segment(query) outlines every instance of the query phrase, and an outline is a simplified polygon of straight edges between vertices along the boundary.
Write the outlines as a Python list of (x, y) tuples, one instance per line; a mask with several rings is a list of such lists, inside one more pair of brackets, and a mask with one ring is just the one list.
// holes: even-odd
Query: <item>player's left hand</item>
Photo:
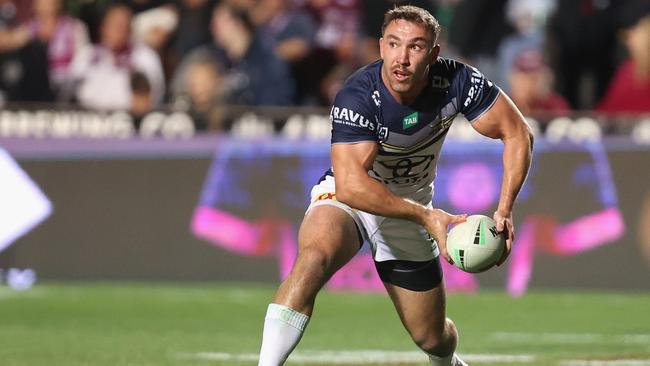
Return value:
[(498, 261), (496, 265), (499, 266), (504, 263), (507, 259), (511, 251), (513, 240), (514, 242), (514, 226), (512, 216), (512, 212), (505, 213), (498, 211), (496, 211), (493, 216), (494, 221), (495, 220), (498, 233), (499, 232), (503, 232), (506, 237), (506, 247), (501, 257)]
[(440, 209), (427, 208), (426, 211), (426, 216), (424, 219), (423, 225), (428, 232), (436, 241), (441, 255), (448, 263), (453, 264), (453, 261), (447, 250), (446, 242), (448, 229), (451, 224), (457, 224), (466, 221), (467, 216), (466, 214), (458, 215), (452, 215)]

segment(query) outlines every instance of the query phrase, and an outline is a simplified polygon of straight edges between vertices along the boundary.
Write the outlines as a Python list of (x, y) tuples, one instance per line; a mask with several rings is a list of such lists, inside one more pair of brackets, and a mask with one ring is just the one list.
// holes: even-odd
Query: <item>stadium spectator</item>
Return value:
[(172, 35), (170, 40), (168, 56), (172, 59), (167, 61), (172, 65), (173, 70), (181, 58), (197, 47), (209, 43), (211, 39), (210, 30), (211, 8), (212, 10), (217, 0), (179, 0), (176, 5), (176, 10), (178, 14), (178, 26)]
[(559, 93), (568, 100), (573, 109), (583, 109), (592, 108), (603, 95), (616, 68), (616, 36), (619, 25), (619, 12), (624, 1), (578, 0), (562, 0), (557, 3), (556, 11), (549, 21), (549, 38), (554, 50), (551, 64), (556, 76)]
[(448, 42), (453, 54), (458, 55), (460, 59), (480, 68), (485, 75), (493, 79), (498, 75), (497, 50), (503, 38), (512, 32), (512, 28), (505, 18), (505, 10), (508, 0), (461, 0), (454, 9), (454, 13), (448, 31)]
[(73, 59), (89, 42), (88, 34), (85, 25), (80, 21), (64, 14), (62, 10), (62, 0), (35, 0), (33, 4), (33, 11), (34, 17), (25, 24), (25, 29), (29, 40), (41, 42), (47, 45), (50, 84), (55, 90), (59, 90), (70, 75), (70, 67)]
[(239, 9), (245, 10), (250, 13), (257, 4), (258, 0), (220, 0), (220, 2), (222, 2)]
[(132, 94), (130, 110), (131, 114), (136, 118), (136, 127), (139, 127), (141, 119), (148, 113), (152, 111), (154, 107), (151, 90), (151, 85), (146, 76), (141, 72), (135, 71), (130, 76), (130, 89)]
[(516, 56), (524, 50), (535, 49), (542, 50), (545, 46), (546, 38), (545, 34), (546, 30), (547, 19), (553, 11), (556, 5), (556, 0), (509, 0), (506, 6), (506, 16), (508, 21), (513, 25), (515, 32), (505, 37), (499, 45), (497, 54), (498, 60), (499, 72), (494, 79), (501, 88), (507, 92), (511, 91), (509, 76), (514, 64)]
[(20, 23), (27, 21), (32, 15), (33, 1), (35, 0), (22, 0), (16, 1), (8, 0), (7, 2), (11, 3), (12, 1), (16, 5), (17, 11), (17, 18)]
[(17, 23), (18, 10), (14, 1), (10, 0), (0, 0), (0, 31), (5, 31), (14, 27)]
[(156, 53), (145, 45), (131, 41), (131, 27), (132, 13), (130, 9), (123, 5), (114, 5), (108, 9), (102, 22), (100, 32), (100, 44), (87, 47), (75, 57), (72, 67), (72, 75), (69, 87), (79, 103), (85, 107), (104, 110), (129, 110), (132, 104), (131, 77), (134, 72), (140, 72), (146, 76), (151, 88), (151, 96), (154, 107), (158, 105), (162, 99), (164, 91), (164, 78), (160, 61)]
[(172, 0), (95, 0), (91, 1), (65, 1), (69, 8), (74, 8), (74, 12), (86, 25), (89, 31), (90, 38), (93, 43), (98, 43), (100, 39), (101, 24), (105, 14), (108, 9), (115, 5), (121, 4), (127, 7), (136, 15), (148, 10), (167, 5), (171, 7)]
[(108, 2), (120, 4), (119, 3), (128, 6), (135, 15), (139, 14), (146, 11), (166, 5), (172, 2), (171, 0), (116, 0), (118, 1), (113, 0)]
[(16, 52), (10, 51), (8, 45), (13, 30), (18, 23), (17, 18), (17, 8), (15, 3), (10, 0), (0, 0), (0, 104), (9, 98), (10, 90), (15, 89), (18, 85), (21, 74), (17, 72), (21, 67), (20, 61)]
[(510, 95), (517, 106), (525, 116), (533, 112), (564, 113), (570, 110), (568, 103), (564, 98), (552, 90), (553, 76), (551, 71), (545, 62), (542, 53), (533, 47), (532, 49), (524, 50), (515, 56), (509, 78), (511, 89)]
[(133, 36), (134, 40), (142, 42), (162, 56), (172, 33), (176, 29), (178, 22), (178, 17), (175, 11), (170, 7), (159, 7), (144, 11), (134, 16), (132, 24), (133, 28)]
[[(47, 42), (33, 36), (28, 25), (18, 23), (18, 8), (13, 1), (3, 1), (0, 5), (0, 10), (3, 10), (0, 32), (0, 72), (1, 70), (0, 87), (2, 91), (2, 98), (11, 101), (34, 101), (45, 102), (54, 101), (54, 94), (50, 85), (50, 65), (48, 57), (48, 46)], [(25, 2), (18, 5), (26, 6)], [(56, 29), (56, 20), (53, 25)]]
[(315, 25), (309, 15), (299, 10), (292, 10), (287, 0), (260, 0), (257, 6), (251, 9), (251, 16), (257, 26), (259, 32), (269, 37), (273, 43), (276, 55), (291, 65), (293, 78), (296, 82), (299, 95), (304, 95), (310, 86), (300, 73), (309, 70), (309, 64), (306, 60), (313, 48), (315, 32)]
[(313, 41), (315, 29), (314, 25), (310, 17), (305, 13), (289, 9), (289, 4), (284, 0), (260, 0), (258, 6), (253, 9), (251, 15), (259, 31), (269, 36), (274, 43), (275, 50), (277, 55), (284, 60), (290, 63), (298, 62), (306, 57), (311, 49)]
[(219, 65), (209, 58), (189, 65), (182, 87), (178, 94), (174, 97), (174, 105), (176, 109), (182, 110), (189, 114), (192, 118), (196, 129), (200, 131), (209, 129), (214, 131), (222, 129), (222, 108), (224, 95), (223, 88), (223, 78), (219, 69)]
[(650, 112), (650, 10), (650, 6), (646, 6), (646, 9), (635, 9), (631, 15), (632, 20), (626, 25), (623, 37), (624, 43), (630, 56), (619, 68), (609, 87), (605, 96), (596, 108), (599, 112), (616, 113), (635, 113)]
[(224, 102), (232, 104), (245, 105), (290, 105), (296, 102), (295, 84), (288, 64), (278, 57), (273, 49), (272, 44), (265, 35), (255, 31), (247, 10), (225, 3), (216, 6), (213, 12), (211, 27), (213, 38), (213, 43), (196, 49), (183, 60), (176, 73), (173, 83), (174, 90), (178, 91), (185, 82), (190, 65), (208, 59), (216, 61), (222, 67), (223, 73)]
[(335, 79), (335, 84), (339, 84), (339, 76), (347, 77), (358, 64), (358, 49), (357, 45), (360, 27), (361, 11), (361, 0), (297, 0), (299, 7), (311, 15), (316, 25), (315, 46), (303, 69), (298, 70), (298, 78), (310, 87), (305, 92), (310, 103), (317, 103), (325, 105), (329, 103), (327, 96), (331, 88), (330, 84)]

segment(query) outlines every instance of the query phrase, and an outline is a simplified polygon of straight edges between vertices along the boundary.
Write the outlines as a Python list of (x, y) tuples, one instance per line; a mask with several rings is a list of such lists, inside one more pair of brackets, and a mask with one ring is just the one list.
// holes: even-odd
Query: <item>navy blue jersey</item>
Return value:
[(490, 109), (498, 97), (499, 89), (474, 67), (450, 59), (438, 58), (428, 74), (429, 81), (417, 99), (410, 105), (402, 105), (395, 100), (383, 82), (381, 75), (382, 60), (378, 61), (361, 68), (350, 77), (336, 97), (330, 115), (332, 126), (332, 144), (355, 143), (372, 140), (380, 145), (378, 155), (369, 174), (374, 178), (385, 184), (396, 194), (411, 198), (425, 204), (431, 201), (435, 174), (435, 167), (442, 144), (454, 118), (461, 113), (471, 122)]

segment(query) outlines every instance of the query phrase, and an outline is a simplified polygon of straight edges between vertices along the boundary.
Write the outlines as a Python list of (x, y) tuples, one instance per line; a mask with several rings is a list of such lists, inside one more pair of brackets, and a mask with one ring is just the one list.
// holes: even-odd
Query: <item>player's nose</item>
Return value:
[(399, 52), (397, 59), (397, 62), (401, 65), (408, 65), (409, 63), (409, 57), (408, 50), (406, 47), (402, 47)]

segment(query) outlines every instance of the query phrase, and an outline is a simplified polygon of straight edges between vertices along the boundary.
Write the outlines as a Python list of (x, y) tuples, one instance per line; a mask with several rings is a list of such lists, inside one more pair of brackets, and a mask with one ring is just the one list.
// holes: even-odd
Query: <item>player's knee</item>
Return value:
[(297, 265), (300, 269), (301, 274), (304, 275), (313, 277), (324, 278), (330, 272), (333, 261), (332, 256), (323, 249), (313, 246), (307, 246), (309, 247), (302, 248), (298, 256)]

